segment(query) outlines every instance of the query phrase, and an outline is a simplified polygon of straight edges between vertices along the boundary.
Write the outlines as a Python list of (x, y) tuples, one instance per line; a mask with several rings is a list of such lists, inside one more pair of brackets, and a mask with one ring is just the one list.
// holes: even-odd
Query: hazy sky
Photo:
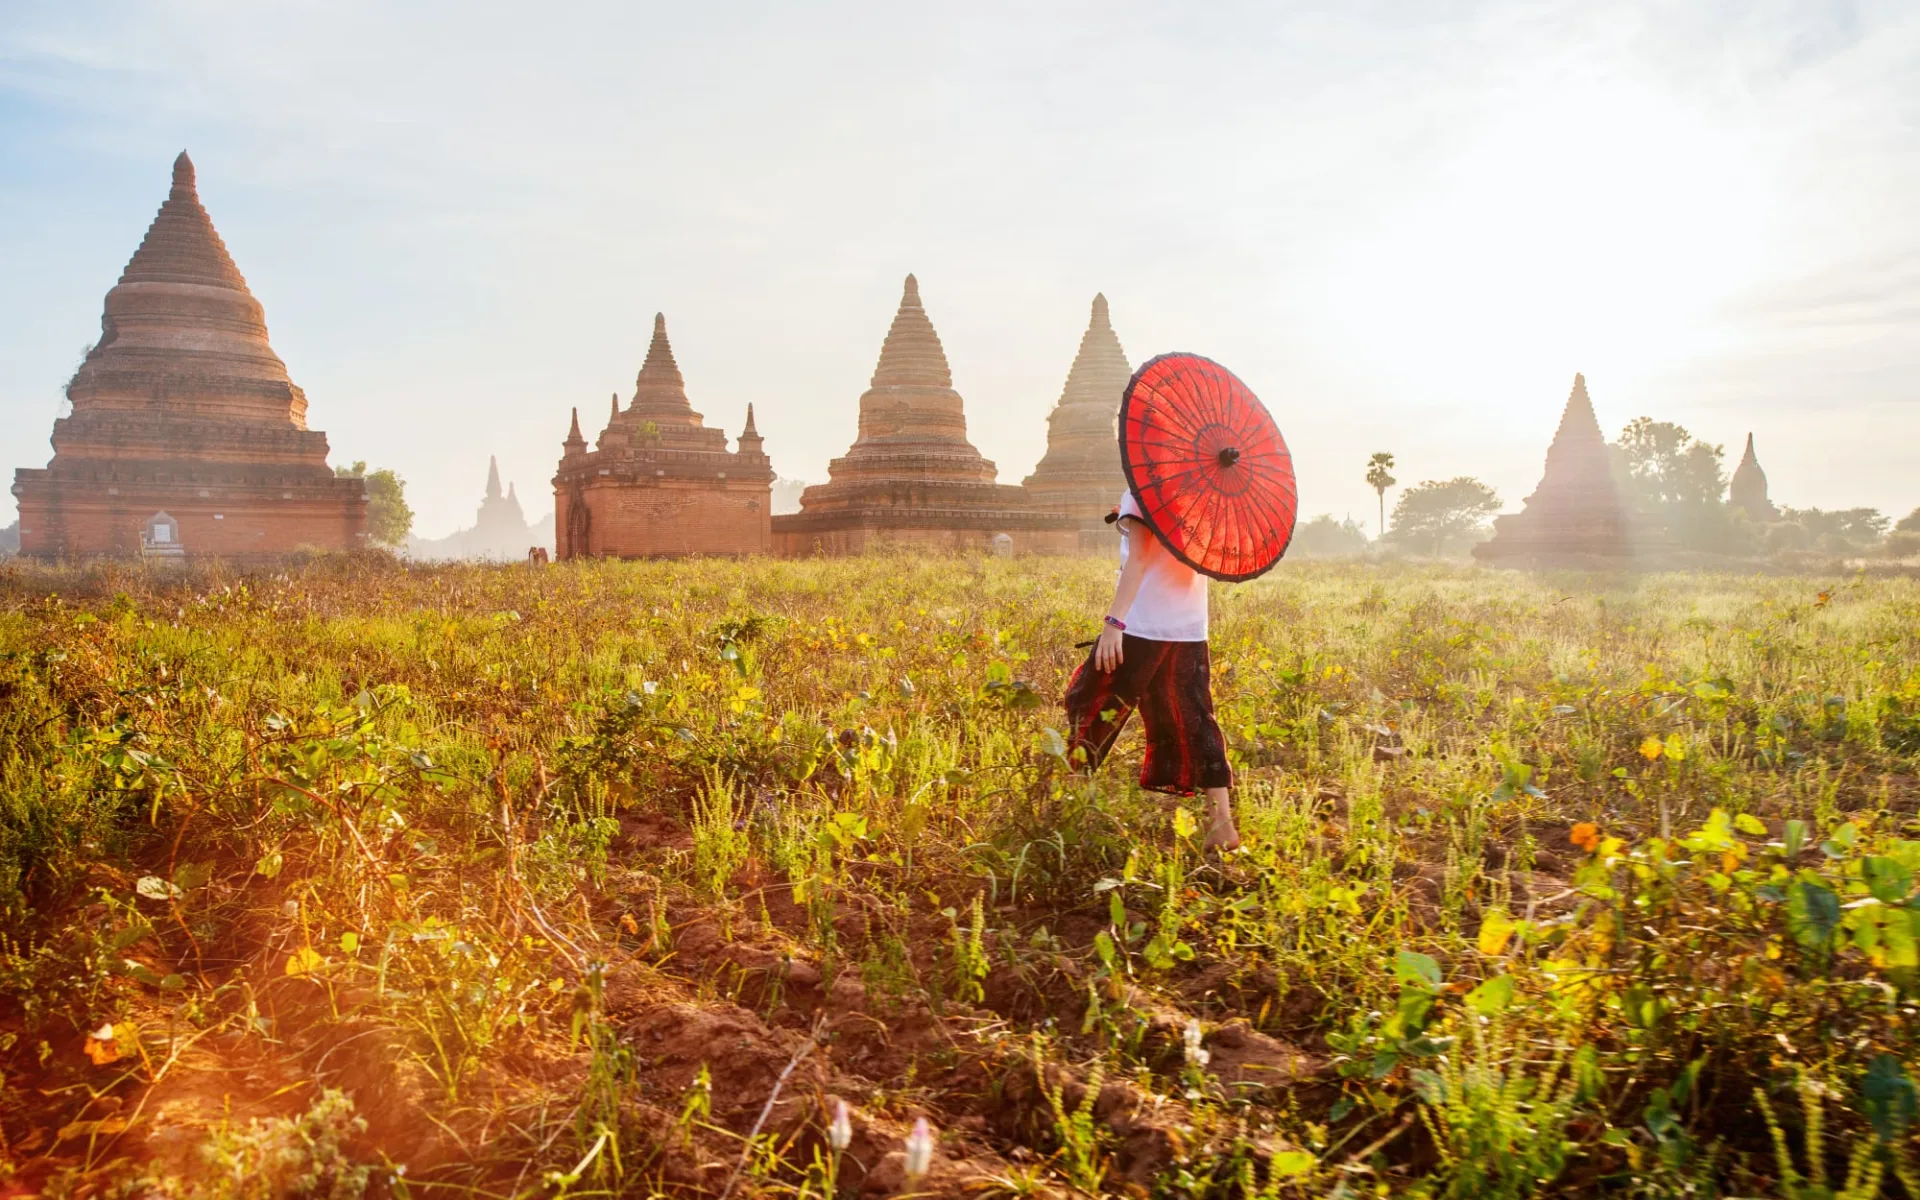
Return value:
[(1574, 371), (1584, 371), (1608, 434), (1641, 413), (1679, 421), (1735, 458), (1751, 428), (1779, 503), (1910, 511), (1920, 492), (1920, 4), (1756, 0), (1330, 3), (530, 3), (313, 0), (5, 0), (0, 5), (0, 466), (44, 466), (64, 384), (98, 330), (101, 302), (166, 194), (172, 156), (192, 152), (204, 202), (267, 313), (273, 339), (340, 462), (362, 459), (401, 471), (427, 536), (470, 523), (492, 453), (534, 516), (544, 511), (571, 405), (594, 437), (613, 391), (629, 395), (656, 309), (664, 312), (696, 409), (735, 434), (750, 400), (779, 473), (817, 482), (854, 436), (856, 409), (907, 272), (916, 272), (966, 403), (973, 440), (1013, 483), (1032, 468), (1095, 291), (1104, 291), (1130, 357), (1192, 349), (1229, 364), (1269, 403), (1294, 448), (1305, 513), (1373, 513), (1362, 475), (1370, 451), (1395, 451), (1402, 483), (1472, 473), (1514, 506), (1532, 487)]

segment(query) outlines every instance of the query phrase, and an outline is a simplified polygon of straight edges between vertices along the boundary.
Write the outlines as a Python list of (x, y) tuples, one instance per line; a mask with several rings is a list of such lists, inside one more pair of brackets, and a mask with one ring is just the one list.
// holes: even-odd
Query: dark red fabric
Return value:
[(1214, 715), (1210, 689), (1210, 653), (1206, 642), (1167, 642), (1122, 635), (1122, 663), (1109, 673), (1097, 670), (1091, 653), (1073, 675), (1066, 694), (1070, 757), (1091, 771), (1102, 763), (1133, 711), (1140, 711), (1146, 745), (1140, 776), (1143, 789), (1184, 795), (1208, 788), (1232, 786), (1223, 735)]
[(1298, 509), (1291, 453), (1267, 409), (1246, 385), (1220, 364), (1193, 354), (1168, 354), (1151, 359), (1134, 374), (1122, 399), (1119, 422), (1123, 469), (1148, 525), (1171, 553), (1195, 570), (1223, 581), (1243, 581), (1267, 572), (1280, 558), (1291, 541)]

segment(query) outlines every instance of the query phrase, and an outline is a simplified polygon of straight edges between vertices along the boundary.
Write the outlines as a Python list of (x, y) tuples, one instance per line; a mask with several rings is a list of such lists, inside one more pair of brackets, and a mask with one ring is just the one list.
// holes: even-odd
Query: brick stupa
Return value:
[(1610, 451), (1602, 434), (1582, 375), (1578, 373), (1547, 457), (1542, 479), (1520, 512), (1495, 518), (1493, 537), (1473, 549), (1475, 558), (1500, 566), (1565, 565), (1625, 566), (1633, 557), (1633, 525), (1614, 474)]
[(776, 548), (781, 555), (856, 554), (892, 545), (951, 550), (991, 550), (1003, 534), (1016, 552), (1071, 553), (1078, 541), (1075, 520), (1063, 512), (1035, 510), (1021, 487), (996, 483), (996, 468), (968, 441), (962, 397), (953, 388), (949, 365), (941, 343), (921, 303), (916, 279), (910, 275), (867, 391), (860, 397), (858, 435), (846, 454), (830, 462), (828, 482), (803, 491), (800, 513), (778, 516), (773, 523)]
[(667, 336), (664, 315), (656, 315), (651, 343), (636, 380), (633, 398), (624, 410), (614, 395), (609, 422), (590, 451), (581, 433), (577, 408), (555, 478), (555, 533), (558, 558), (765, 554), (773, 547), (770, 526), (772, 471), (750, 407), (736, 451), (728, 451), (725, 431), (707, 427), (690, 402)]
[(1778, 522), (1781, 518), (1780, 512), (1770, 499), (1767, 477), (1756, 458), (1753, 435), (1749, 432), (1744, 454), (1730, 480), (1728, 497), (1731, 505), (1744, 511), (1750, 519), (1759, 524)]
[(1049, 415), (1047, 452), (1022, 485), (1035, 509), (1066, 512), (1077, 520), (1083, 549), (1111, 548), (1113, 539), (1104, 519), (1127, 489), (1119, 453), (1116, 426), (1119, 405), (1131, 376), (1131, 368), (1109, 320), (1108, 304), (1103, 294), (1093, 297), (1091, 317), (1059, 399)]
[(304, 548), (344, 551), (363, 544), (367, 502), (362, 480), (336, 478), (327, 465), (328, 439), (306, 426), (307, 400), (269, 344), (262, 307), (250, 292), (196, 194), (194, 167), (183, 151), (174, 164), (171, 192), (117, 283), (106, 295), (101, 334), (66, 389), (73, 412), (54, 421), (50, 466), (17, 471), (13, 491), (20, 504), (22, 553), (48, 558), (117, 555), (258, 557)]

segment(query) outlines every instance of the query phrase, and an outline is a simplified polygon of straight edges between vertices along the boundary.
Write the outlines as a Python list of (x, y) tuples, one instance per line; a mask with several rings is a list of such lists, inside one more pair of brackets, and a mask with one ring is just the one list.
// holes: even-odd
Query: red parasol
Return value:
[(1230, 583), (1248, 580), (1267, 572), (1283, 555), (1293, 534), (1298, 506), (1291, 455), (1270, 413), (1246, 385), (1220, 364), (1193, 354), (1167, 354), (1148, 361), (1132, 377), (1119, 408), (1119, 439), (1123, 468), (1149, 528), (1175, 556), (1198, 572)]

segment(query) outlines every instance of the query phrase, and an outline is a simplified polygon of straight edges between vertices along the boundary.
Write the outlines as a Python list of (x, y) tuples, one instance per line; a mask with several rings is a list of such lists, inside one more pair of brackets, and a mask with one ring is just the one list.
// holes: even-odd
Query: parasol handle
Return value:
[(1241, 451), (1234, 447), (1225, 447), (1218, 452), (1217, 459), (1222, 468), (1234, 467), (1241, 455)]

